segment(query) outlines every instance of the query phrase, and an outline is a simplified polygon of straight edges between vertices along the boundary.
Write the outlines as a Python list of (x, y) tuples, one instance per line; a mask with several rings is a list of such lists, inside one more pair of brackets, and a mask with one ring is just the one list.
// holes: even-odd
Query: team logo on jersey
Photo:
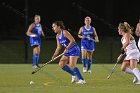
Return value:
[(83, 34), (87, 35), (92, 34), (94, 33), (92, 32), (83, 32)]

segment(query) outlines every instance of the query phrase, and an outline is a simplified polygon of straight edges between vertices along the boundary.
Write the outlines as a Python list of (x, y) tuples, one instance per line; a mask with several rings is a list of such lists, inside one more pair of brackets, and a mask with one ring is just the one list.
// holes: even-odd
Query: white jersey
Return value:
[[(126, 48), (126, 56), (124, 60), (137, 59), (135, 60), (139, 61), (140, 55), (139, 49), (137, 48), (135, 40), (130, 40), (129, 44)], [(122, 38), (121, 42), (122, 40), (122, 44), (124, 44), (126, 42), (125, 38)]]
[(138, 45), (139, 50), (140, 48), (140, 38), (139, 36)]

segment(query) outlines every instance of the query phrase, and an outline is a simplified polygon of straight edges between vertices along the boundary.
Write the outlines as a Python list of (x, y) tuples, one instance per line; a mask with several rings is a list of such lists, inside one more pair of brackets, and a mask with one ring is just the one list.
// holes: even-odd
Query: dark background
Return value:
[[(27, 30), (29, 25), (33, 22), (34, 15), (37, 14), (41, 16), (41, 23), (45, 34), (47, 38), (47, 41), (46, 39), (42, 39), (40, 59), (41, 62), (45, 62), (46, 60), (50, 60), (53, 53), (56, 47), (56, 44), (55, 35), (52, 30), (52, 22), (59, 20), (63, 21), (66, 27), (74, 37), (80, 46), (80, 39), (77, 38), (77, 34), (79, 30), (80, 27), (84, 25), (84, 18), (89, 15), (92, 19), (92, 23), (91, 25), (95, 27), (99, 37), (100, 42), (96, 44), (95, 45), (96, 50), (93, 57), (95, 63), (114, 63), (120, 52), (121, 45), (120, 38), (117, 31), (117, 27), (120, 22), (122, 22), (126, 21), (133, 27), (135, 32), (136, 23), (137, 24), (138, 23), (140, 16), (140, 1), (138, 0), (0, 0), (0, 56), (0, 63), (31, 63), (32, 61), (32, 48), (30, 47), (28, 38), (25, 34)], [(137, 42), (138, 38), (134, 35)]]
[(117, 32), (115, 27), (117, 27), (120, 22), (122, 22), (127, 21), (131, 26), (135, 27), (140, 17), (140, 15), (139, 0), (0, 0), (0, 12), (1, 10), (0, 19), (1, 17), (0, 24), (1, 33), (0, 35), (1, 39), (15, 38), (18, 37), (24, 37), (28, 26), (32, 21), (33, 23), (33, 18), (35, 14), (39, 14), (41, 17), (41, 23), (43, 27), (44, 31), (48, 36), (52, 35), (51, 30), (51, 25), (53, 21), (60, 20), (64, 21), (65, 25), (66, 25), (67, 29), (69, 29), (76, 35), (80, 27), (84, 25), (84, 17), (89, 15), (92, 19), (92, 24), (96, 29), (100, 37), (101, 36), (117, 36)]

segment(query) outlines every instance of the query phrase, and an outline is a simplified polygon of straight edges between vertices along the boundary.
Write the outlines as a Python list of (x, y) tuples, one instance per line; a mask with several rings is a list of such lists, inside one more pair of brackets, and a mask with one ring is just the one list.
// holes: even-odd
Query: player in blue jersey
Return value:
[(85, 25), (80, 28), (78, 33), (78, 37), (81, 38), (81, 46), (82, 60), (83, 68), (83, 72), (87, 72), (87, 70), (90, 74), (91, 72), (92, 59), (93, 51), (95, 50), (94, 46), (94, 42), (99, 42), (98, 36), (96, 32), (95, 28), (90, 25), (91, 23), (91, 18), (87, 16), (86, 18), (85, 16), (85, 21), (84, 19)]
[[(52, 59), (58, 55), (63, 45), (64, 49), (65, 47), (64, 54), (61, 58), (59, 62), (59, 66), (65, 71), (69, 73), (72, 77), (72, 79), (71, 83), (73, 83), (76, 82), (77, 84), (82, 84), (86, 83), (79, 70), (76, 66), (77, 61), (80, 55), (80, 49), (72, 35), (66, 30), (65, 29), (64, 25), (62, 21), (57, 21), (52, 24), (52, 28), (55, 33), (57, 33), (56, 37), (57, 43), (57, 47), (52, 57)], [(77, 82), (76, 81), (78, 77), (78, 81)], [(69, 66), (66, 64), (69, 63)]]
[(26, 35), (30, 37), (30, 44), (33, 48), (33, 60), (32, 67), (35, 68), (39, 68), (38, 62), (39, 58), (40, 51), (41, 39), (41, 35), (44, 36), (44, 35), (41, 24), (40, 23), (41, 18), (40, 17), (39, 15), (35, 15), (34, 20), (34, 21), (29, 27), (26, 33)]

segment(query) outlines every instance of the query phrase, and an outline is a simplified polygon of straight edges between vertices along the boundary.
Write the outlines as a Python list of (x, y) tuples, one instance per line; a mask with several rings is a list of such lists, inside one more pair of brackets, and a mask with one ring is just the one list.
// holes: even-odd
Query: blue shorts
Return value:
[(78, 56), (79, 58), (80, 54), (80, 49), (78, 45), (76, 45), (72, 46), (72, 47), (68, 49), (68, 53), (64, 54), (64, 56)]
[(35, 45), (40, 46), (41, 45), (41, 41), (40, 38), (32, 37), (30, 37), (30, 45), (33, 46)]
[(94, 41), (90, 40), (81, 40), (81, 51), (82, 49), (85, 50), (90, 51), (94, 51), (95, 50), (94, 45)]

